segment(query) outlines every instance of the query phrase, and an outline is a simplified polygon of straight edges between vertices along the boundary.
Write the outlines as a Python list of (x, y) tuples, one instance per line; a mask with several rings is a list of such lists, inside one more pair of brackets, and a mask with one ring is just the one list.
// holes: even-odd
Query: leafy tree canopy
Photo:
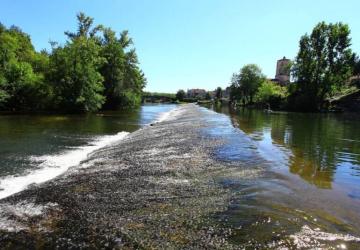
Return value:
[(244, 102), (251, 103), (253, 102), (253, 98), (261, 84), (265, 79), (265, 77), (261, 70), (257, 65), (253, 64), (248, 64), (243, 67), (238, 74), (233, 74), (231, 81), (231, 95), (230, 93), (232, 99), (242, 99)]
[(319, 109), (326, 98), (334, 94), (346, 84), (352, 74), (352, 66), (353, 54), (350, 48), (351, 43), (349, 26), (341, 23), (329, 24), (322, 22), (315, 26), (315, 27), (310, 35), (306, 34), (300, 38), (299, 51), (294, 63), (293, 74), (294, 78), (297, 83), (297, 88), (293, 98), (298, 98), (302, 104), (302, 108), (306, 110), (315, 110)]
[(217, 87), (216, 92), (215, 90), (215, 95), (217, 99), (221, 99), (222, 97), (222, 88), (221, 87)]
[(94, 25), (94, 19), (80, 12), (77, 16), (78, 26), (76, 32), (64, 32), (68, 39), (63, 46), (51, 41), (52, 48), (51, 52), (44, 51), (36, 52), (31, 42), (30, 37), (15, 26), (7, 28), (0, 23), (0, 108), (10, 110), (37, 110), (52, 109), (70, 111), (95, 111), (102, 108), (104, 103), (106, 108), (114, 108), (140, 105), (142, 92), (147, 80), (139, 67), (138, 58), (128, 31), (123, 31), (117, 36), (115, 31), (100, 25)]
[(176, 94), (176, 99), (180, 101), (183, 101), (186, 96), (186, 94), (184, 90), (178, 90)]

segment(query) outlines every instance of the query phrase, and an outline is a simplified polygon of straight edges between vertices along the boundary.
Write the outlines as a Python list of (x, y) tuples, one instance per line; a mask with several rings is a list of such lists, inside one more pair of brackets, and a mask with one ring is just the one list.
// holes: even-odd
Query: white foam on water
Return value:
[(327, 242), (340, 241), (345, 242), (340, 244), (337, 247), (341, 249), (347, 249), (345, 241), (346, 242), (360, 242), (360, 238), (355, 237), (351, 235), (347, 234), (346, 235), (340, 234), (329, 233), (321, 231), (319, 228), (313, 229), (306, 225), (304, 225), (301, 230), (301, 231), (289, 237), (293, 239), (294, 244), (299, 248), (312, 248), (315, 246), (320, 247), (324, 247), (324, 246), (321, 241)]
[(0, 204), (0, 230), (3, 230), (11, 232), (17, 232), (28, 229), (26, 223), (30, 218), (37, 216), (41, 216), (47, 209), (52, 208), (56, 208), (57, 204), (55, 203), (48, 203), (44, 205), (39, 205), (26, 201), (26, 200), (16, 204), (7, 204), (9, 203)]
[(6, 176), (0, 179), (0, 199), (4, 198), (21, 191), (25, 189), (32, 184), (39, 184), (54, 178), (62, 174), (71, 167), (78, 165), (87, 158), (89, 154), (99, 149), (112, 144), (120, 140), (124, 139), (124, 137), (130, 133), (126, 132), (119, 132), (118, 134), (99, 137), (93, 141), (88, 145), (76, 148), (76, 149), (68, 151), (55, 155), (47, 155), (39, 157), (36, 159), (42, 162), (37, 169), (20, 176)]
[(155, 121), (155, 123), (159, 123), (165, 121), (174, 119), (175, 117), (181, 113), (181, 108), (179, 107), (175, 107), (177, 108), (174, 108), (169, 111), (161, 113), (159, 115)]

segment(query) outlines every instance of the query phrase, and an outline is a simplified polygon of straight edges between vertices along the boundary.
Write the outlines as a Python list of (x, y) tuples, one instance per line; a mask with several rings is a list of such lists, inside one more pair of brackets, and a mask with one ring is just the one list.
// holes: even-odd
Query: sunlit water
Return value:
[(233, 177), (222, 178), (220, 182), (232, 191), (233, 196), (228, 210), (217, 217), (234, 228), (232, 240), (243, 246), (253, 246), (258, 244), (259, 249), (292, 245), (305, 248), (360, 249), (360, 116), (353, 114), (308, 114), (277, 112), (267, 114), (261, 110), (242, 109), (235, 111), (225, 107), (209, 107), (220, 114), (214, 119), (218, 125), (208, 132), (213, 136), (221, 136), (226, 142), (217, 149), (216, 156), (219, 160), (233, 162), (248, 169), (256, 169), (260, 167), (265, 169), (261, 176), (249, 180), (239, 179), (235, 173)]
[(108, 145), (124, 138), (128, 132), (132, 132), (158, 119), (165, 113), (175, 107), (175, 105), (143, 105), (139, 109), (128, 111), (112, 111), (100, 112), (96, 114), (78, 115), (0, 115), (0, 199), (19, 191), (20, 191), (28, 185), (34, 183), (39, 183), (55, 177), (65, 171), (70, 167), (79, 164), (81, 160), (85, 160), (88, 154), (100, 148)]
[[(229, 174), (218, 177), (217, 182), (231, 192), (231, 199), (227, 210), (214, 216), (232, 229), (231, 243), (238, 244), (243, 248), (256, 246), (260, 249), (277, 248), (292, 246), (297, 248), (360, 249), (360, 116), (348, 114), (308, 114), (275, 112), (270, 114), (258, 110), (242, 109), (234, 112), (225, 107), (213, 107), (209, 109), (203, 108), (203, 112), (208, 112), (207, 118), (210, 125), (202, 130), (209, 136), (220, 138), (224, 142), (215, 149), (214, 156), (220, 161), (232, 163), (239, 168), (229, 170)], [(8, 190), (18, 190), (19, 186), (30, 183), (36, 179), (45, 180), (44, 175), (53, 178), (64, 170), (61, 166), (69, 167), (78, 163), (93, 151), (123, 138), (129, 133), (156, 120), (160, 121), (166, 119), (174, 105), (150, 105), (131, 112), (104, 112), (88, 115), (76, 115), (0, 116), (0, 184), (2, 197), (6, 197)]]

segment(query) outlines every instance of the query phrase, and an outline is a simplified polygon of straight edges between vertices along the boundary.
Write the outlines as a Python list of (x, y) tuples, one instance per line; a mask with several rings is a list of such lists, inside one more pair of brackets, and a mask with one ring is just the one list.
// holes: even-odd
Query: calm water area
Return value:
[[(291, 238), (299, 244), (295, 246), (307, 248), (322, 247), (333, 249), (360, 249), (360, 241), (352, 244), (350, 235), (360, 236), (360, 116), (356, 114), (312, 114), (279, 112), (267, 113), (261, 110), (243, 108), (235, 110), (220, 106), (210, 106), (209, 109), (222, 115), (216, 118), (219, 126), (209, 133), (215, 136), (220, 136), (225, 139), (225, 143), (218, 148), (216, 155), (220, 160), (237, 162), (247, 170), (252, 169), (256, 176), (256, 169), (265, 168), (266, 170), (257, 178), (245, 180), (240, 177), (240, 171), (232, 176), (220, 179), (220, 183), (231, 190), (233, 194), (229, 209), (218, 217), (234, 228), (233, 241), (243, 244), (247, 242), (258, 243), (260, 248), (264, 247), (261, 243), (274, 241), (281, 243), (280, 239)], [(320, 241), (326, 241), (326, 245), (320, 245)]]

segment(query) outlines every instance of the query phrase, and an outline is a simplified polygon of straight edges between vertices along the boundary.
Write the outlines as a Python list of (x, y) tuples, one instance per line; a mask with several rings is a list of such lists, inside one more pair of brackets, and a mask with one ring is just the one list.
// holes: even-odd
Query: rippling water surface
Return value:
[[(226, 107), (202, 108), (208, 123), (202, 130), (208, 136), (219, 138), (223, 143), (216, 147), (214, 154), (217, 160), (229, 165), (229, 169), (213, 178), (231, 193), (228, 209), (215, 215), (215, 219), (232, 229), (231, 242), (243, 248), (278, 249), (296, 248), (311, 249), (360, 249), (360, 116), (352, 114), (307, 114), (276, 112), (269, 114), (258, 110), (242, 109), (234, 111)], [(131, 112), (104, 112), (88, 115), (74, 115), (0, 116), (0, 198), (5, 197), (20, 186), (52, 173), (65, 165), (69, 168), (98, 148), (123, 138), (126, 134), (154, 121), (166, 119), (162, 114), (174, 108), (174, 105), (150, 105)]]
[(134, 131), (145, 125), (150, 123), (159, 118), (164, 113), (175, 107), (175, 105), (144, 105), (138, 109), (130, 111), (112, 111), (100, 112), (96, 114), (78, 115), (0, 115), (0, 198), (5, 197), (16, 190), (20, 191), (23, 187), (32, 182), (40, 182), (61, 173), (61, 167), (69, 167), (86, 158), (87, 154), (114, 141), (122, 138), (126, 133)]
[(209, 133), (214, 136), (222, 136), (226, 142), (217, 149), (216, 156), (223, 161), (235, 162), (248, 169), (256, 169), (260, 167), (264, 169), (260, 177), (244, 180), (235, 176), (221, 179), (221, 183), (232, 190), (233, 196), (228, 210), (218, 217), (235, 228), (232, 241), (245, 245), (253, 246), (257, 244), (259, 248), (277, 247), (286, 246), (291, 241), (294, 247), (336, 249), (360, 249), (360, 116), (353, 114), (309, 114), (276, 112), (269, 114), (260, 110), (242, 109), (235, 111), (227, 107), (215, 106), (209, 108), (221, 114), (215, 118), (217, 125)]

